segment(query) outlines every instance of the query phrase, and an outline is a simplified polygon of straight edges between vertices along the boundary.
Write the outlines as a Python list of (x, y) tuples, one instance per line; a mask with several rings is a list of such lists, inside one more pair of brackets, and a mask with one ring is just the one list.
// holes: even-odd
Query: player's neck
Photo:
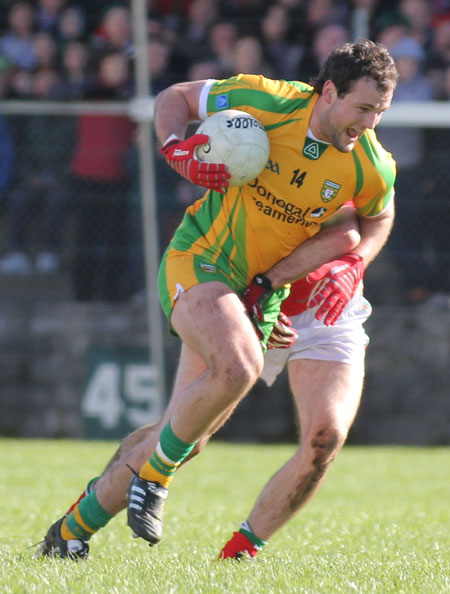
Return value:
[(319, 138), (315, 135), (311, 129), (311, 127), (308, 127), (307, 134), (308, 137), (317, 142), (319, 142), (325, 144), (331, 144), (330, 142), (323, 140)]
[(308, 130), (308, 134), (317, 141), (325, 143), (330, 144), (330, 141), (324, 131), (321, 124), (323, 107), (321, 103), (321, 97), (319, 97), (313, 109), (310, 120)]

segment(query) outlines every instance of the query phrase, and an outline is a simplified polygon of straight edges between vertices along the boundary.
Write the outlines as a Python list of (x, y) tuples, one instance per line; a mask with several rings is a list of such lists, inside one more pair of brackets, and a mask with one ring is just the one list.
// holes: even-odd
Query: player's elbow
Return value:
[(358, 230), (354, 228), (349, 228), (342, 233), (339, 239), (340, 244), (339, 247), (342, 252), (346, 253), (355, 249), (359, 244), (361, 240), (360, 234)]

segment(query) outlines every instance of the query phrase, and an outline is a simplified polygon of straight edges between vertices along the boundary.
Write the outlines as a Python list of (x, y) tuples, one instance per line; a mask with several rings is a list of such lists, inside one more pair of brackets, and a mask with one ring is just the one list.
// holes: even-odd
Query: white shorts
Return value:
[(364, 330), (363, 325), (373, 311), (370, 304), (360, 293), (350, 301), (334, 326), (326, 326), (315, 318), (317, 307), (309, 309), (301, 314), (291, 317), (291, 321), (298, 334), (296, 342), (289, 349), (276, 348), (268, 350), (265, 354), (265, 362), (261, 377), (269, 387), (289, 361), (296, 359), (311, 359), (331, 361), (338, 361), (348, 364), (364, 365), (365, 351), (370, 339)]

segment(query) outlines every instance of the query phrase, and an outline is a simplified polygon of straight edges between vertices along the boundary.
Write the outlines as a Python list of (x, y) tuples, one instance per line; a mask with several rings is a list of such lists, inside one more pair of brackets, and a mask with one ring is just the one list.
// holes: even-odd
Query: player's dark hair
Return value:
[(310, 82), (317, 93), (321, 94), (325, 82), (330, 79), (336, 87), (338, 96), (342, 97), (350, 91), (354, 82), (362, 78), (368, 77), (374, 80), (379, 91), (384, 92), (395, 87), (398, 79), (398, 73), (393, 59), (385, 47), (367, 39), (362, 39), (352, 43), (347, 43), (337, 48), (331, 53), (322, 67), (317, 77)]

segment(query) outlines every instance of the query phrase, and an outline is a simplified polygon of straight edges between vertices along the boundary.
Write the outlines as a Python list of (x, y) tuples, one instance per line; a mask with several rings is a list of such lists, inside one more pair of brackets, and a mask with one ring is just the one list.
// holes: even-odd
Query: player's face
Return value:
[(342, 97), (337, 96), (336, 88), (331, 81), (327, 81), (324, 86), (323, 95), (326, 101), (327, 109), (323, 111), (322, 131), (329, 141), (341, 152), (351, 152), (360, 136), (368, 129), (373, 129), (379, 122), (383, 112), (389, 108), (393, 94), (393, 88), (386, 92), (382, 92), (377, 89), (375, 82), (369, 78), (362, 78), (355, 82), (350, 92)]

